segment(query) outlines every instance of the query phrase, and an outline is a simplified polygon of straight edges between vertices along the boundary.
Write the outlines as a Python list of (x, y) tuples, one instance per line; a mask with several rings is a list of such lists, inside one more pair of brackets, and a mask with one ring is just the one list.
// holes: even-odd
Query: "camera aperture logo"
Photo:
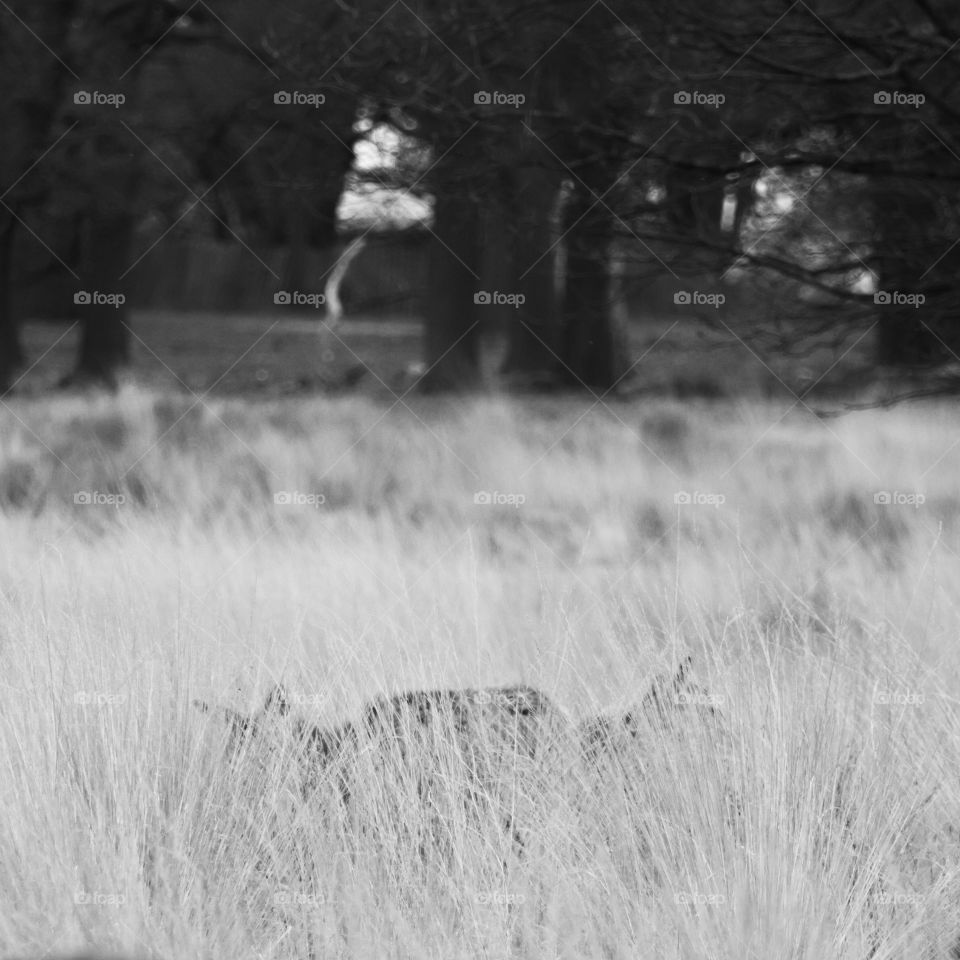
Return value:
[(273, 294), (273, 301), (275, 305), (282, 306), (303, 306), (317, 309), (325, 304), (325, 295), (322, 293), (309, 293), (298, 291), (279, 291)]
[(526, 502), (526, 495), (518, 493), (506, 493), (498, 491), (477, 491), (474, 495), (473, 501), (475, 505), (501, 505), (512, 506), (517, 508)]
[(498, 291), (479, 291), (474, 294), (474, 305), (481, 305), (510, 306), (517, 308), (523, 305), (526, 299), (524, 294), (520, 293), (506, 293)]
[(313, 93), (301, 91), (276, 91), (273, 96), (273, 101), (275, 105), (309, 106), (316, 109), (325, 103), (325, 95), (321, 93)]
[(278, 491), (274, 493), (274, 504), (280, 506), (309, 506), (317, 509), (325, 503), (325, 495), (321, 493), (306, 493), (298, 491)]
[(106, 293), (98, 291), (76, 291), (73, 296), (73, 301), (75, 305), (82, 306), (109, 306), (116, 309), (125, 304), (126, 298), (123, 293)]

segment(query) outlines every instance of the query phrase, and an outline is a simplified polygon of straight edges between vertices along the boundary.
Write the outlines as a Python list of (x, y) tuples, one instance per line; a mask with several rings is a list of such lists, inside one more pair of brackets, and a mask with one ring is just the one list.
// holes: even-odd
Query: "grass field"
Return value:
[[(411, 386), (405, 370), (422, 359), (420, 320), (406, 316), (351, 318), (330, 332), (316, 316), (284, 313), (232, 315), (204, 312), (143, 311), (134, 313), (131, 328), (131, 357), (138, 381), (159, 390), (270, 399), (282, 396), (337, 392), (351, 372), (365, 371), (360, 386), (365, 394), (387, 400)], [(801, 360), (761, 354), (759, 344), (745, 344), (723, 328), (708, 329), (687, 319), (668, 316), (630, 325), (629, 332), (633, 366), (623, 385), (632, 394), (711, 399), (748, 396), (793, 400), (799, 395), (812, 402), (830, 401), (851, 392), (851, 383), (869, 360), (870, 340), (864, 336), (837, 355), (836, 349), (813, 350)], [(17, 385), (20, 394), (46, 391), (71, 370), (77, 351), (79, 323), (26, 323), (24, 335), (29, 370)], [(503, 358), (506, 347), (501, 335), (491, 332), (484, 340), (484, 366), (491, 367)]]
[[(788, 401), (647, 399), (594, 404), (581, 398), (384, 399), (376, 395), (200, 398), (149, 384), (113, 396), (14, 396), (0, 405), (0, 792), (0, 956), (39, 956), (87, 946), (161, 957), (636, 957), (947, 958), (960, 933), (960, 724), (956, 699), (960, 626), (960, 411), (944, 403), (820, 420)], [(549, 791), (523, 795), (531, 840), (520, 855), (494, 816), (475, 822), (450, 801), (424, 810), (398, 771), (370, 764), (362, 825), (331, 815), (291, 790), (291, 749), (225, 760), (225, 724), (191, 706), (195, 698), (249, 711), (281, 680), (308, 721), (327, 725), (355, 716), (373, 695), (412, 688), (526, 683), (543, 689), (574, 720), (627, 709), (688, 653), (730, 736), (721, 748), (715, 728), (689, 722), (599, 778), (574, 765), (559, 802)], [(410, 838), (440, 818), (445, 842), (415, 855)], [(457, 756), (444, 757), (450, 799), (459, 793)]]

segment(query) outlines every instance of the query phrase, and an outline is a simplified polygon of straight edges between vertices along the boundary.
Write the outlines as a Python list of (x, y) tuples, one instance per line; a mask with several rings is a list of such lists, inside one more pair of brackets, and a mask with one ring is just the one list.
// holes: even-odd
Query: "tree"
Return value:
[[(7, 6), (3, 26), (4, 63), (18, 74), (8, 88), (17, 91), (6, 106), (5, 127), (9, 136), (13, 204), (5, 209), (10, 219), (0, 226), (4, 296), (0, 316), (5, 359), (0, 359), (0, 381), (9, 380), (10, 370), (23, 360), (12, 305), (15, 282), (15, 222), (28, 224), (27, 234), (43, 243), (43, 238), (27, 221), (41, 222), (60, 202), (79, 209), (82, 245), (75, 302), (86, 308), (74, 380), (113, 384), (116, 371), (127, 360), (128, 336), (122, 291), (116, 289), (129, 244), (136, 179), (131, 138), (117, 114), (119, 107), (130, 104), (131, 117), (135, 111), (135, 70), (127, 71), (130, 81), (117, 83), (118, 65), (136, 65), (143, 48), (156, 40), (182, 12), (173, 2), (150, 7), (108, 0), (56, 0), (48, 4)], [(72, 266), (60, 256), (60, 262), (69, 270)]]
[[(284, 283), (295, 284), (310, 235), (331, 239), (335, 202), (350, 160), (355, 116), (392, 125), (416, 141), (427, 162), (409, 167), (407, 184), (434, 197), (434, 237), (424, 345), (429, 389), (471, 388), (478, 383), (482, 340), (499, 323), (510, 337), (505, 371), (522, 380), (565, 380), (603, 390), (612, 389), (630, 368), (626, 332), (617, 309), (619, 272), (708, 273), (781, 290), (775, 322), (759, 313), (736, 319), (736, 335), (791, 347), (816, 337), (835, 343), (862, 333), (871, 313), (877, 321), (877, 359), (916, 366), (943, 362), (956, 345), (957, 144), (958, 17), (945, 0), (791, 3), (787, 0), (739, 1), (716, 16), (694, 0), (610, 5), (469, 3), (454, 10), (430, 0), (383, 10), (379, 4), (334, 5), (321, 20), (308, 0), (296, 0), (265, 20), (262, 0), (222, 0), (236, 36), (227, 40), (218, 19), (164, 3), (165, 22), (127, 2), (80, 3), (62, 42), (92, 83), (109, 74), (108, 63), (132, 57), (178, 11), (169, 38), (205, 44), (181, 83), (201, 106), (171, 113), (154, 138), (182, 161), (187, 182), (206, 189), (223, 231), (293, 243)], [(125, 180), (127, 138), (109, 137), (91, 112), (78, 132), (95, 145), (75, 167), (79, 171), (118, 171), (107, 190), (94, 179), (83, 189), (100, 251), (94, 274), (119, 255), (138, 205), (131, 192), (156, 188), (156, 175)], [(274, 82), (325, 92), (334, 108), (314, 115), (273, 109)], [(142, 104), (158, 104), (160, 64), (173, 63), (165, 40), (136, 88)], [(62, 129), (55, 108), (41, 139), (18, 133), (21, 161), (31, 159)], [(522, 303), (499, 311), (473, 301), (488, 285)], [(118, 353), (120, 338), (99, 341), (86, 328), (92, 357)], [(270, 136), (223, 177), (221, 171), (268, 129)], [(874, 300), (863, 279), (872, 276), (892, 301)], [(0, 230), (0, 264), (13, 241)], [(213, 74), (233, 76), (226, 96)], [(100, 30), (109, 39), (100, 52), (92, 49)], [(10, 323), (0, 322), (0, 344), (9, 340)], [(116, 311), (102, 322), (122, 330)], [(151, 196), (138, 209), (158, 207)]]
[[(958, 299), (956, 272), (958, 141), (960, 58), (960, 20), (954, 6), (941, 0), (918, 0), (900, 5), (881, 0), (852, 5), (828, 2), (800, 6), (778, 1), (745, 6), (735, 15), (713, 16), (692, 1), (678, 4), (676, 22), (683, 34), (682, 47), (701, 49), (699, 82), (709, 90), (712, 78), (760, 87), (780, 105), (777, 124), (763, 134), (736, 116), (702, 144), (737, 140), (746, 158), (796, 184), (807, 182), (820, 198), (819, 227), (810, 222), (811, 199), (798, 191), (791, 206), (766, 232), (795, 237), (791, 245), (762, 243), (740, 249), (737, 262), (743, 271), (772, 273), (824, 295), (784, 305), (777, 323), (794, 322), (779, 340), (800, 348), (811, 335), (835, 344), (861, 335), (870, 313), (875, 324), (876, 363), (927, 370), (956, 359)], [(742, 332), (744, 336), (768, 336), (769, 318)], [(826, 225), (834, 236), (821, 238), (819, 256), (809, 242)], [(851, 281), (873, 275), (876, 292)], [(844, 201), (852, 189), (859, 203), (855, 211)], [(832, 249), (833, 264), (821, 256)]]
[(563, 369), (570, 383), (606, 391), (615, 387), (628, 373), (629, 364), (626, 329), (616, 308), (618, 292), (611, 267), (614, 261), (613, 245), (616, 234), (616, 216), (602, 197), (609, 195), (610, 174), (594, 177), (581, 167), (583, 185), (574, 191), (566, 209), (569, 228), (568, 238), (566, 287), (562, 313), (563, 329), (562, 352)]
[[(229, 26), (208, 7), (171, 0), (152, 5), (116, 0), (63, 1), (7, 8), (0, 42), (11, 55), (3, 60), (17, 94), (0, 107), (11, 147), (5, 155), (6, 182), (15, 184), (0, 218), (0, 269), (5, 269), (0, 300), (0, 382), (9, 381), (22, 356), (12, 304), (16, 269), (16, 225), (27, 221), (27, 234), (43, 242), (53, 220), (74, 219), (76, 256), (51, 248), (54, 260), (77, 276), (77, 302), (62, 312), (75, 312), (83, 323), (76, 367), (68, 382), (113, 385), (129, 353), (129, 273), (138, 258), (132, 249), (135, 227), (147, 211), (160, 212), (170, 226), (182, 218), (183, 190), (204, 197), (220, 229), (231, 235), (259, 222), (262, 236), (294, 241), (284, 281), (297, 286), (302, 279), (303, 246), (312, 233), (326, 243), (332, 240), (336, 203), (352, 156), (354, 101), (330, 96), (322, 119), (274, 102), (284, 83), (297, 75), (296, 48), (287, 44), (288, 63), (281, 62), (266, 42), (268, 34), (293, 34), (307, 4), (289, 5), (265, 21), (262, 0), (231, 0)], [(275, 134), (260, 154), (246, 153), (267, 132)], [(243, 225), (219, 215), (225, 207), (242, 210)], [(46, 48), (39, 57), (24, 38), (43, 40)]]
[(37, 203), (43, 188), (34, 172), (35, 163), (52, 140), (54, 118), (62, 97), (66, 72), (63, 65), (42, 49), (62, 49), (77, 3), (73, 0), (55, 0), (42, 4), (13, 0), (0, 11), (0, 74), (6, 94), (0, 102), (0, 125), (4, 131), (5, 147), (0, 153), (0, 181), (3, 193), (0, 208), (0, 391), (6, 390), (24, 361), (15, 302), (15, 250), (21, 225), (30, 206)]
[[(478, 340), (497, 320), (506, 324), (510, 343), (505, 371), (520, 381), (559, 381), (612, 386), (625, 368), (625, 341), (611, 320), (612, 299), (595, 300), (595, 288), (610, 286), (606, 239), (595, 235), (602, 218), (595, 210), (584, 229), (575, 223), (559, 224), (564, 180), (579, 178), (578, 167), (607, 171), (607, 180), (590, 187), (606, 192), (617, 179), (618, 164), (592, 162), (598, 137), (583, 135), (591, 117), (604, 110), (603, 98), (593, 93), (609, 84), (608, 62), (598, 66), (591, 43), (616, 31), (617, 23), (608, 13), (584, 17), (573, 5), (521, 4), (475, 4), (452, 11), (435, 4), (393, 10), (388, 18), (370, 20), (377, 30), (353, 50), (346, 71), (363, 79), (370, 96), (382, 105), (385, 116), (412, 118), (416, 133), (433, 146), (434, 163), (428, 177), (435, 194), (435, 235), (425, 339), (428, 389), (470, 387), (477, 382)], [(578, 268), (568, 296), (558, 272), (563, 258), (562, 232), (570, 226), (581, 240), (573, 252)], [(498, 280), (494, 292), (519, 303), (508, 309), (464, 303), (472, 281), (474, 293), (487, 278)], [(577, 42), (556, 43), (577, 20)], [(568, 46), (578, 51), (579, 67), (572, 70)], [(613, 56), (628, 61), (622, 41)], [(604, 249), (598, 256), (588, 246), (594, 240)], [(490, 209), (505, 213), (497, 226)]]

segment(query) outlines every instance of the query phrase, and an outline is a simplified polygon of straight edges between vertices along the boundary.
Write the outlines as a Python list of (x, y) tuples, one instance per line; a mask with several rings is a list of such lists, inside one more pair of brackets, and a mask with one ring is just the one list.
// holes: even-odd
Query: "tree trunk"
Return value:
[(286, 199), (287, 209), (285, 239), (287, 250), (280, 285), (280, 289), (291, 292), (315, 292), (319, 285), (319, 279), (308, 279), (306, 275), (306, 267), (308, 244), (308, 231), (307, 214), (304, 197), (292, 190)]
[[(427, 368), (420, 385), (426, 392), (467, 391), (480, 386), (479, 346), (480, 338), (480, 315), (473, 299), (479, 291), (477, 271), (478, 263), (479, 210), (477, 202), (461, 187), (443, 183), (438, 189), (435, 204), (434, 236), (429, 253), (429, 286), (425, 314), (425, 359)], [(451, 187), (452, 193), (443, 192), (445, 187)]]
[(25, 359), (20, 336), (19, 319), (15, 313), (14, 296), (13, 251), (16, 229), (16, 220), (12, 216), (4, 218), (5, 222), (0, 230), (0, 393), (9, 389), (18, 371), (22, 368)]
[(561, 175), (541, 166), (527, 165), (518, 170), (515, 178), (516, 186), (517, 219), (513, 239), (513, 280), (511, 292), (523, 294), (525, 301), (521, 307), (511, 309), (509, 318), (510, 350), (503, 369), (504, 373), (536, 382), (556, 378), (560, 360), (560, 321), (561, 307), (557, 286), (557, 262), (562, 248), (560, 223), (561, 209)]
[[(125, 277), (131, 265), (132, 232), (139, 214), (141, 173), (139, 168), (144, 152), (131, 134), (128, 122), (141, 119), (140, 89), (143, 59), (138, 52), (156, 43), (165, 32), (168, 24), (152, 4), (121, 4), (100, 19), (81, 22), (77, 45), (85, 50), (83, 82), (92, 89), (109, 90), (122, 86), (126, 100), (121, 110), (105, 111), (87, 109), (80, 112), (74, 135), (85, 147), (79, 172), (85, 191), (86, 225), (80, 279), (83, 289), (91, 295), (90, 303), (77, 305), (83, 324), (75, 370), (63, 381), (67, 384), (93, 384), (115, 389), (119, 372), (129, 363), (129, 290), (134, 283)], [(118, 63), (130, 63), (121, 85), (115, 80)]]
[[(284, 234), (281, 241), (288, 247), (279, 288), (286, 290), (315, 293), (323, 289), (324, 275), (308, 275), (307, 266), (310, 249), (328, 250), (336, 247), (338, 243), (336, 228), (338, 207), (345, 179), (353, 160), (352, 151), (336, 157), (341, 163), (341, 167), (326, 171), (324, 175), (308, 181), (306, 172), (300, 181), (289, 188), (286, 197), (278, 198), (285, 206)], [(298, 154), (298, 161), (306, 171), (318, 162), (311, 154), (301, 159)], [(333, 162), (325, 157), (325, 162)]]
[(615, 272), (610, 269), (610, 259), (613, 254), (613, 217), (605, 205), (581, 187), (574, 192), (569, 205), (567, 220), (572, 225), (567, 235), (567, 279), (563, 310), (563, 373), (569, 383), (609, 391), (625, 376), (630, 368), (626, 324), (618, 302), (620, 298)]
[(118, 373), (129, 363), (129, 306), (119, 278), (127, 267), (132, 228), (130, 214), (124, 210), (111, 213), (100, 212), (89, 221), (85, 239), (84, 266), (81, 277), (90, 301), (77, 307), (83, 322), (78, 359), (75, 369), (62, 383), (66, 386), (91, 384), (116, 389)]
[(929, 331), (924, 329), (919, 319), (910, 315), (910, 311), (890, 307), (886, 307), (877, 319), (875, 347), (875, 361), (877, 365), (896, 368), (921, 367), (928, 366), (936, 354), (936, 341)]
[(931, 285), (942, 279), (951, 284), (954, 258), (943, 254), (940, 248), (948, 243), (943, 223), (938, 223), (943, 209), (936, 199), (926, 196), (918, 185), (901, 181), (879, 185), (875, 206), (879, 229), (879, 289), (888, 302), (878, 302), (876, 309), (875, 359), (878, 365), (899, 368), (929, 368), (954, 359), (950, 344), (953, 338), (936, 301), (930, 299), (920, 308), (898, 301), (898, 296), (917, 293), (917, 284), (925, 281)]
[[(729, 157), (714, 144), (712, 152), (702, 148), (689, 151), (680, 159), (690, 164), (677, 163), (668, 167), (665, 180), (667, 194), (665, 210), (668, 227), (682, 242), (678, 245), (676, 269), (683, 274), (720, 273), (729, 266), (729, 256), (725, 251), (710, 248), (729, 245), (731, 237), (723, 232), (723, 218), (727, 181), (721, 170), (725, 164), (734, 165), (737, 159), (736, 146), (726, 148), (731, 151)], [(697, 247), (697, 241), (712, 246)], [(707, 169), (712, 162), (717, 169)]]
[[(480, 266), (478, 288), (491, 294), (495, 292), (506, 293), (515, 290), (516, 278), (514, 267), (514, 229), (503, 197), (491, 197), (491, 201), (483, 205), (480, 212), (481, 232), (479, 259)], [(510, 341), (517, 310), (507, 304), (492, 302), (482, 307), (481, 352), (481, 375), (484, 382), (497, 383), (510, 347)]]
[[(27, 174), (51, 141), (51, 125), (71, 77), (62, 58), (51, 51), (62, 51), (78, 8), (77, 0), (50, 0), (37, 4), (20, 0), (0, 11), (4, 23), (0, 33), (0, 82), (5, 92), (0, 108), (0, 127), (3, 131), (3, 148), (0, 152), (0, 181), (3, 185), (5, 210), (1, 212), (3, 224), (0, 228), (0, 390), (7, 389), (24, 361), (14, 293), (17, 282), (13, 260), (17, 223), (11, 209), (20, 214), (42, 200), (45, 189)], [(38, 41), (47, 52), (38, 57), (32, 45)]]
[(725, 195), (725, 179), (717, 174), (692, 166), (677, 165), (669, 168), (666, 180), (668, 219), (677, 230), (706, 239), (717, 239), (720, 233)]

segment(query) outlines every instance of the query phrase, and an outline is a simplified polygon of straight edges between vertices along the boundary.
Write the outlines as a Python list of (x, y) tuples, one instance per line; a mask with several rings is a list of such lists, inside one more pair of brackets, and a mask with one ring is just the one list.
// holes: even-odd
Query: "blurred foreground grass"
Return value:
[[(195, 398), (128, 386), (115, 397), (10, 398), (0, 409), (0, 763), (4, 824), (0, 846), (0, 954), (28, 954), (89, 944), (164, 956), (409, 956), (946, 957), (960, 927), (956, 689), (960, 627), (960, 412), (947, 404), (859, 414), (824, 422), (772, 402), (586, 404), (558, 399), (381, 402), (370, 397), (260, 401)], [(562, 809), (543, 814), (542, 841), (520, 860), (488, 829), (450, 822), (451, 857), (410, 858), (396, 795), (378, 781), (380, 815), (361, 832), (291, 803), (282, 755), (245, 778), (222, 759), (222, 730), (188, 705), (194, 696), (248, 708), (281, 678), (316, 723), (343, 719), (381, 690), (526, 682), (541, 687), (576, 718), (626, 708), (687, 650), (733, 731), (733, 755), (718, 763), (716, 746), (694, 729), (602, 786), (621, 800), (596, 805), (588, 824)], [(742, 807), (734, 824), (714, 802), (732, 791)]]

